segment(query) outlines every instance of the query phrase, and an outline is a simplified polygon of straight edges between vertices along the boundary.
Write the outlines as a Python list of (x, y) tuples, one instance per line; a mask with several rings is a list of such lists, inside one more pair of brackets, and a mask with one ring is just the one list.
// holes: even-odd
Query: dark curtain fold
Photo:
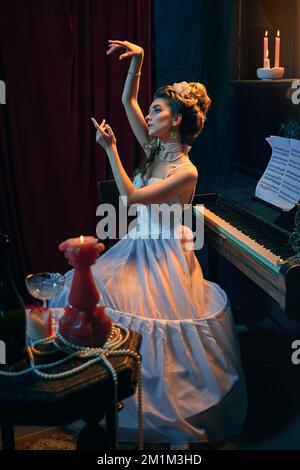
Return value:
[(300, 77), (300, 0), (297, 0), (296, 5), (296, 11), (294, 21), (294, 26), (293, 24), (295, 35), (294, 33), (293, 40), (293, 55), (292, 60), (294, 61), (295, 65), (294, 72), (296, 77)]
[(145, 113), (151, 101), (150, 25), (151, 13), (151, 0), (116, 0), (109, 2), (102, 0), (43, 0), (8, 0), (0, 2), (0, 79), (6, 82), (6, 105), (0, 105), (0, 203), (1, 228), (11, 237), (13, 249), (13, 266), (22, 287), (25, 273), (43, 271), (66, 271), (67, 265), (57, 247), (64, 239), (82, 234), (95, 234), (96, 222), (96, 208), (98, 204), (97, 181), (113, 177), (105, 152), (95, 143), (95, 130), (90, 120), (91, 115), (99, 120), (105, 116), (116, 134), (120, 156), (129, 176), (144, 157), (134, 138), (121, 103), (121, 97), (129, 61), (120, 62), (114, 57), (106, 55), (108, 39), (128, 40), (143, 45), (145, 54), (139, 101)]
[(198, 81), (204, 83), (212, 100), (212, 107), (208, 114), (208, 118), (203, 132), (194, 144), (190, 154), (192, 162), (198, 167), (199, 175), (197, 190), (201, 192), (217, 190), (231, 169), (233, 149), (233, 117), (231, 97), (230, 80), (234, 78), (238, 57), (238, 50), (236, 30), (238, 1), (232, 0), (187, 0), (183, 2), (154, 0), (153, 5), (154, 26), (153, 35), (155, 39), (156, 47), (155, 69), (156, 73), (156, 87), (181, 81)]

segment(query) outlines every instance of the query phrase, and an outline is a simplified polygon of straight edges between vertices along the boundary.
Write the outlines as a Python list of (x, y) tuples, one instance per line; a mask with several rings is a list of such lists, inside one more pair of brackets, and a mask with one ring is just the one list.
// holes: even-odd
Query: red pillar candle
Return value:
[(67, 340), (79, 345), (93, 347), (98, 347), (103, 345), (111, 330), (111, 321), (104, 311), (105, 307), (97, 305), (100, 298), (99, 292), (96, 286), (90, 267), (96, 260), (99, 255), (105, 248), (103, 244), (98, 242), (96, 238), (90, 236), (82, 237), (69, 239), (59, 245), (59, 249), (63, 251), (70, 265), (74, 266), (75, 270), (71, 287), (69, 299), (71, 305), (65, 309), (65, 313), (59, 322), (60, 331)]
[(90, 267), (96, 260), (98, 256), (104, 249), (104, 245), (95, 238), (90, 236), (86, 237), (82, 236), (78, 238), (68, 239), (59, 245), (59, 249), (64, 252), (65, 256), (68, 260), (69, 264), (73, 266), (75, 270), (69, 299), (72, 306), (80, 310), (90, 309), (98, 303), (100, 296), (94, 281)]

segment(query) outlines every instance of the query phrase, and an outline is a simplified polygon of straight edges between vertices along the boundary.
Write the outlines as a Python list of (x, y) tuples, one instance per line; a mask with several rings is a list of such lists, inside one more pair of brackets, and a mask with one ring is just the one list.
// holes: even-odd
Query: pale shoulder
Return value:
[(191, 162), (190, 161), (188, 157), (184, 160), (184, 162), (180, 164), (175, 166), (168, 172), (168, 176), (175, 175), (186, 175), (186, 177), (190, 177), (188, 178), (192, 180), (198, 178), (198, 171), (195, 165)]
[(185, 176), (186, 178), (191, 184), (192, 185), (196, 184), (198, 177), (198, 172), (196, 167), (192, 164), (190, 165), (186, 165), (186, 166), (182, 168), (185, 172)]
[(196, 166), (191, 162), (190, 161), (190, 165), (187, 165), (186, 167), (197, 179), (198, 175), (198, 171)]

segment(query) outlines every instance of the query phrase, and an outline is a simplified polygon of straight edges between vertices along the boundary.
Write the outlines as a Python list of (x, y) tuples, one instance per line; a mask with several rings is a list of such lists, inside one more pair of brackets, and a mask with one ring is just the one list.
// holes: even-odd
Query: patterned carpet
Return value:
[(63, 428), (57, 428), (53, 427), (21, 436), (15, 439), (15, 449), (18, 450), (75, 450), (76, 446), (77, 434)]
[[(71, 431), (61, 427), (53, 427), (20, 436), (15, 439), (15, 446), (16, 450), (76, 450), (77, 433)], [(236, 449), (230, 442), (224, 442), (211, 444), (210, 443), (196, 444), (191, 445), (191, 450), (201, 449), (202, 450), (234, 450)], [(156, 444), (149, 444), (145, 443), (144, 450), (169, 450), (169, 444), (158, 443)], [(122, 443), (118, 446), (120, 450), (134, 450), (138, 449), (137, 443), (131, 443)], [(0, 450), (1, 448), (1, 442), (0, 444)]]

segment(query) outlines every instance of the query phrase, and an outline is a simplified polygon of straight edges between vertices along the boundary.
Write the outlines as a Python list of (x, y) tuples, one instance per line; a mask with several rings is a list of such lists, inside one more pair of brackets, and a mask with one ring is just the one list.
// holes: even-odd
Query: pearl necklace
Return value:
[[(51, 380), (59, 379), (71, 376), (76, 374), (96, 363), (102, 361), (110, 373), (114, 384), (113, 397), (116, 428), (118, 430), (117, 398), (118, 396), (118, 377), (114, 368), (107, 358), (113, 356), (126, 355), (131, 357), (137, 362), (137, 384), (138, 406), (138, 425), (139, 449), (143, 450), (142, 411), (142, 379), (141, 356), (136, 352), (128, 349), (120, 348), (126, 342), (129, 336), (129, 329), (120, 324), (112, 323), (111, 331), (103, 347), (94, 348), (78, 346), (66, 340), (61, 333), (59, 329), (58, 321), (52, 316), (51, 318), (54, 334), (46, 338), (32, 341), (26, 347), (30, 363), (30, 367), (19, 371), (11, 372), (0, 370), (0, 375), (15, 377), (23, 375), (32, 372), (44, 379)], [(66, 362), (74, 358), (87, 359), (84, 363), (63, 372), (55, 373), (51, 373), (43, 372), (43, 370), (57, 366)], [(57, 353), (57, 349), (67, 354), (65, 358), (43, 364), (36, 364), (34, 356), (45, 356)], [(48, 351), (42, 351), (36, 348), (40, 345), (53, 345), (55, 349)], [(115, 446), (117, 449), (117, 442)]]

